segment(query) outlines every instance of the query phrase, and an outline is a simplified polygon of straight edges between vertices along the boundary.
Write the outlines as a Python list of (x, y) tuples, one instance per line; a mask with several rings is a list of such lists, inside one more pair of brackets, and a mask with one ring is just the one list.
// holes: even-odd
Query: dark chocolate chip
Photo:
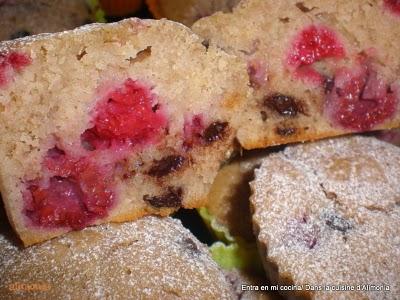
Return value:
[(330, 77), (325, 77), (323, 84), (325, 94), (327, 94), (331, 93), (334, 87), (335, 81), (335, 79)]
[(182, 168), (183, 165), (185, 161), (185, 157), (178, 155), (172, 155), (165, 157), (160, 160), (154, 162), (153, 165), (148, 172), (149, 176), (159, 177), (163, 177)]
[(352, 229), (352, 226), (349, 221), (337, 215), (330, 215), (326, 216), (326, 225), (335, 230), (341, 231), (341, 232), (345, 233), (349, 230)]
[(280, 22), (285, 23), (289, 23), (290, 19), (289, 17), (284, 17), (286, 18), (279, 18)]
[(262, 121), (266, 121), (267, 119), (267, 113), (264, 111), (260, 111)]
[(82, 50), (78, 55), (77, 53), (76, 57), (79, 62), (87, 53), (85, 48), (84, 50)]
[(296, 101), (294, 97), (289, 96), (277, 93), (270, 96), (264, 99), (264, 105), (274, 110), (280, 114), (280, 115), (290, 117), (295, 117), (298, 113), (302, 113), (303, 109), (301, 105), (297, 102)]
[(170, 208), (177, 207), (181, 206), (182, 200), (182, 194), (183, 192), (181, 187), (168, 187), (168, 191), (165, 193), (159, 196), (154, 196), (144, 195), (143, 200), (147, 202), (151, 205), (157, 208), (167, 207)]
[(296, 128), (290, 127), (277, 127), (276, 130), (275, 130), (278, 135), (283, 136), (290, 136), (296, 133)]
[(218, 140), (222, 139), (228, 125), (228, 122), (221, 122), (217, 121), (210, 124), (205, 130), (203, 134), (203, 138), (206, 143), (210, 144)]
[(313, 10), (315, 8), (311, 8), (311, 9), (305, 6), (303, 2), (298, 2), (297, 4), (296, 2), (296, 7), (300, 9), (302, 12), (307, 13)]
[(11, 40), (14, 39), (20, 38), (28, 36), (32, 35), (31, 34), (29, 31), (23, 30), (19, 30), (21, 31), (18, 31), (12, 34), (10, 37)]

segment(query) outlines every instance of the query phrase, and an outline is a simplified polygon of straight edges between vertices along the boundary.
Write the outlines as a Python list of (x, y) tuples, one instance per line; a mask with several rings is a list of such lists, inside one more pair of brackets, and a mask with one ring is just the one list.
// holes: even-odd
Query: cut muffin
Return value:
[(188, 26), (190, 26), (197, 20), (203, 17), (209, 16), (218, 11), (229, 12), (241, 0), (145, 0), (148, 6), (155, 18), (165, 18), (182, 23)]
[(39, 299), (177, 299), (237, 299), (236, 292), (221, 270), (211, 258), (206, 247), (197, 240), (179, 221), (169, 218), (146, 217), (133, 223), (115, 224), (107, 224), (85, 229), (78, 232), (72, 232), (64, 236), (24, 249), (18, 248), (1, 229), (0, 236), (0, 299), (14, 299), (24, 297)]
[(199, 20), (192, 27), (194, 31), (202, 36), (213, 45), (217, 45), (227, 51), (240, 57), (246, 62), (251, 84), (255, 93), (253, 98), (242, 115), (244, 121), (237, 137), (244, 148), (249, 149), (291, 142), (311, 140), (348, 133), (400, 127), (400, 55), (400, 45), (395, 37), (400, 35), (400, 17), (395, 14), (400, 5), (395, 1), (327, 1), (309, 0), (301, 1), (243, 0), (235, 7), (232, 13), (219, 13)]
[(0, 18), (2, 21), (2, 25), (0, 28), (0, 40), (9, 40), (35, 34), (51, 32), (56, 32), (73, 29), (86, 23), (90, 17), (89, 10), (84, 0), (60, 0), (56, 1), (52, 0), (4, 0), (0, 2)]
[(400, 148), (378, 140), (373, 137), (360, 137), (354, 136), (288, 147), (283, 152), (267, 157), (255, 174), (255, 181), (251, 184), (253, 192), (251, 201), (254, 212), (253, 219), (266, 269), (272, 281), (278, 284), (295, 286), (289, 294), (293, 296), (306, 296), (313, 299), (398, 299), (400, 295), (400, 239)]
[(0, 69), (0, 156), (4, 158), (0, 164), (0, 188), (8, 215), (13, 226), (26, 245), (42, 241), (73, 229), (80, 229), (88, 225), (112, 221), (119, 222), (135, 219), (146, 214), (167, 215), (182, 206), (188, 208), (198, 207), (202, 205), (220, 164), (230, 153), (241, 110), (249, 91), (245, 80), (247, 76), (239, 59), (224, 53), (213, 47), (203, 47), (202, 40), (182, 25), (168, 21), (129, 19), (117, 23), (104, 25), (89, 25), (73, 31), (0, 43), (1, 60)]

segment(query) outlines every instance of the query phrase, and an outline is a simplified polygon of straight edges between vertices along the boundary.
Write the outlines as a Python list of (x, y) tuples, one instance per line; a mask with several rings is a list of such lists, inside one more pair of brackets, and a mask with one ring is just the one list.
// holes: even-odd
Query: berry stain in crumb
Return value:
[(13, 80), (14, 77), (17, 72), (21, 72), (25, 67), (31, 64), (31, 59), (28, 55), (18, 52), (9, 52), (11, 53), (4, 54), (0, 53), (0, 88), (6, 86), (9, 82)]
[(184, 147), (187, 149), (191, 149), (195, 144), (199, 144), (202, 138), (203, 132), (205, 128), (204, 119), (203, 115), (201, 114), (198, 114), (194, 115), (190, 118), (186, 118), (184, 124)]

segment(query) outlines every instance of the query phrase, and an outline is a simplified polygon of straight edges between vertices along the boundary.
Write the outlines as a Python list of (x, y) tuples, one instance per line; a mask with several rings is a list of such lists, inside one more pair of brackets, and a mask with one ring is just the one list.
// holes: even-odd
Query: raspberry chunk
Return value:
[(400, 17), (400, 1), (398, 0), (384, 0), (385, 6), (394, 14)]
[(291, 50), (287, 58), (287, 63), (290, 68), (295, 69), (295, 76), (320, 84), (323, 78), (318, 72), (311, 67), (311, 65), (318, 61), (329, 58), (343, 58), (345, 55), (345, 50), (339, 39), (333, 30), (323, 25), (311, 25), (300, 32), (292, 44)]
[(332, 89), (327, 95), (327, 99), (325, 105), (325, 112), (333, 123), (347, 129), (358, 131), (368, 130), (390, 118), (395, 112), (397, 104), (397, 92), (393, 91), (378, 75), (367, 63), (352, 69), (346, 68), (342, 68), (337, 71), (335, 77), (334, 85)]
[(44, 165), (47, 170), (46, 175), (41, 179), (29, 184), (27, 188), (28, 193), (25, 193), (26, 206), (25, 211), (30, 220), (36, 225), (44, 227), (69, 227), (73, 229), (80, 229), (91, 223), (91, 221), (97, 218), (106, 216), (108, 210), (112, 205), (114, 201), (114, 196), (112, 178), (110, 173), (86, 157), (76, 158), (66, 154), (65, 152), (56, 147), (49, 150), (44, 160)]
[(127, 79), (122, 86), (109, 93), (96, 107), (94, 111), (93, 127), (83, 133), (81, 138), (83, 143), (87, 149), (102, 149), (110, 147), (112, 145), (130, 145), (147, 144), (157, 140), (163, 129), (167, 128), (167, 119), (162, 112), (160, 105), (156, 103), (155, 98), (148, 88), (138, 82), (131, 79)]
[(34, 185), (30, 186), (29, 188), (32, 198), (31, 208), (27, 212), (28, 216), (36, 223), (46, 227), (51, 226), (66, 226), (77, 229), (83, 228), (87, 221), (87, 214), (83, 202), (84, 195), (78, 184), (72, 179), (72, 178), (52, 177), (47, 188)]
[(31, 64), (31, 58), (27, 55), (22, 53), (16, 52), (11, 52), (6, 54), (0, 54), (0, 88), (5, 86), (13, 79), (16, 72), (20, 72), (23, 68)]

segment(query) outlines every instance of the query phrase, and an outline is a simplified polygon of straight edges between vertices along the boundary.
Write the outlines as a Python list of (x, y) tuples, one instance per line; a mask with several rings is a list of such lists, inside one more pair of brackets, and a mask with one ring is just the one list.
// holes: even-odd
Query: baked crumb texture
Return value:
[(0, 163), (0, 187), (8, 216), (14, 228), (26, 245), (42, 241), (74, 229), (81, 229), (87, 226), (111, 221), (122, 222), (150, 214), (167, 215), (181, 207), (191, 208), (203, 205), (208, 190), (221, 163), (230, 153), (240, 118), (239, 112), (248, 97), (247, 75), (241, 60), (212, 47), (204, 46), (201, 39), (184, 26), (170, 21), (128, 19), (118, 23), (103, 25), (88, 25), (73, 31), (29, 37), (0, 44), (0, 156), (4, 158)]
[(242, 114), (243, 124), (238, 133), (238, 140), (246, 149), (250, 149), (291, 142), (314, 140), (325, 137), (340, 135), (348, 133), (400, 127), (400, 44), (395, 37), (400, 36), (400, 7), (397, 1), (362, 1), (325, 1), (309, 0), (301, 1), (243, 0), (235, 7), (232, 13), (218, 13), (199, 20), (191, 27), (195, 32), (202, 36), (212, 45), (217, 45), (229, 53), (239, 56), (246, 63), (254, 96)]
[[(398, 299), (400, 295), (400, 184), (400, 148), (373, 138), (355, 136), (329, 140), (286, 148), (283, 152), (267, 157), (255, 174), (255, 180), (251, 185), (253, 192), (251, 202), (254, 213), (253, 220), (265, 266), (272, 280), (277, 283), (310, 286), (353, 286), (355, 291), (311, 291), (293, 292), (292, 295), (310, 296), (314, 299), (350, 298), (355, 299)], [(357, 290), (357, 285), (375, 285), (382, 290)], [(385, 290), (389, 285), (390, 291)]]

